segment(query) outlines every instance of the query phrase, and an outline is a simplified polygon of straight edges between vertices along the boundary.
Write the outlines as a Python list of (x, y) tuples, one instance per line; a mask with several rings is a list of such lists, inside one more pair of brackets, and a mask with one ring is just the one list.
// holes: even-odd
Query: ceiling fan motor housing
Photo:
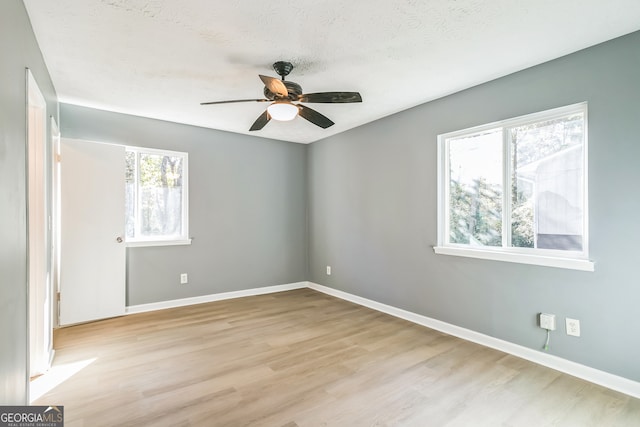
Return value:
[[(288, 93), (288, 99), (292, 101), (297, 101), (303, 93), (300, 85), (294, 82), (290, 81), (283, 81), (283, 82), (287, 89)], [(278, 97), (265, 86), (263, 92), (266, 98), (270, 100), (274, 100)]]

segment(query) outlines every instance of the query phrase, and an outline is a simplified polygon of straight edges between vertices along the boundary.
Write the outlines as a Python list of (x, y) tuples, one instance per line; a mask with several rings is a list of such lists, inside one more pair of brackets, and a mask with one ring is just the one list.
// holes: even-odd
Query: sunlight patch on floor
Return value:
[(36, 378), (30, 382), (30, 401), (32, 402), (38, 399), (48, 392), (59, 385), (98, 359), (96, 358), (92, 358), (76, 362), (57, 365), (52, 366), (46, 373)]

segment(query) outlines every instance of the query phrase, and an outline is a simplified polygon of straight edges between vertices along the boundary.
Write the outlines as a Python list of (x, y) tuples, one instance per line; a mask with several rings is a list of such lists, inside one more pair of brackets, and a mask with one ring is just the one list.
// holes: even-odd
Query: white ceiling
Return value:
[[(23, 0), (61, 102), (264, 137), (304, 143), (312, 142), (425, 102), (640, 29), (640, 0), (281, 0), (275, 1), (253, 0), (218, 1), (199, 0)], [(263, 85), (257, 74), (277, 76), (270, 65), (277, 60), (291, 61), (296, 66), (287, 79), (302, 85), (304, 92), (359, 91), (364, 99), (362, 104), (306, 104), (332, 119), (337, 124), (324, 130), (299, 117), (290, 122), (270, 122), (263, 130), (249, 133), (248, 128), (267, 106), (264, 102), (200, 106), (201, 101), (262, 98)]]

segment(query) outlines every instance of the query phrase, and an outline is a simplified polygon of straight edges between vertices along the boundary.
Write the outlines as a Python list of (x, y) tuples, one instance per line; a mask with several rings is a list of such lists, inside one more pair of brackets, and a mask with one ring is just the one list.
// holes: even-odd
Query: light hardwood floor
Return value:
[(285, 427), (322, 426), (580, 426), (640, 426), (640, 400), (592, 384), (530, 362), (307, 289), (125, 316), (55, 331), (56, 366), (95, 359), (78, 373), (33, 403), (41, 405), (64, 405), (66, 427), (131, 426), (254, 426)]

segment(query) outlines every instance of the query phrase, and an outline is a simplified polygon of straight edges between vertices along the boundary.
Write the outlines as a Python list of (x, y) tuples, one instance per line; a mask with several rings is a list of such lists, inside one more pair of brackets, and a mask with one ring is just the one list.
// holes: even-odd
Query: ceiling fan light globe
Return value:
[(297, 115), (299, 110), (297, 106), (291, 103), (287, 102), (273, 102), (267, 109), (272, 119), (280, 121), (289, 121), (294, 119)]

